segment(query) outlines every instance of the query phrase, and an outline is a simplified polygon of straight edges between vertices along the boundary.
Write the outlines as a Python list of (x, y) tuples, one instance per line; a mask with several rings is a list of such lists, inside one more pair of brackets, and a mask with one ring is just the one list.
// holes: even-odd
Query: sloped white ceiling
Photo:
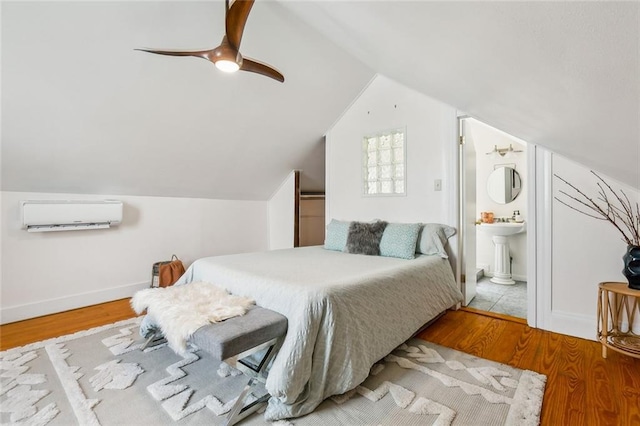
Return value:
[(136, 47), (189, 49), (215, 47), (223, 35), (223, 2), (2, 2), (2, 190), (250, 199), (267, 199), (293, 168), (304, 168), (307, 189), (322, 189), (324, 159), (322, 136), (377, 72), (435, 98), (526, 141), (538, 144), (640, 189), (640, 7), (638, 2), (580, 2), (280, 1), (257, 0), (248, 20), (241, 53), (276, 66), (287, 77), (284, 85), (251, 73), (224, 75), (203, 59), (161, 57), (132, 50)]
[(277, 2), (256, 1), (246, 27), (241, 48), (243, 55), (274, 65), (286, 76), (285, 84), (251, 73), (221, 74), (208, 60), (159, 56), (132, 50), (137, 47), (188, 49), (212, 48), (220, 44), (224, 29), (224, 2), (2, 2), (2, 190), (14, 191), (55, 192), (189, 197), (267, 200), (294, 168), (302, 168), (306, 190), (324, 189), (324, 161), (323, 134), (373, 77), (374, 71), (299, 20)]
[(640, 182), (640, 2), (582, 1), (445, 2), (422, 1), (320, 1), (314, 2), (284, 1), (284, 5), (305, 21), (380, 73), (453, 106), (493, 126), (529, 142), (540, 145), (637, 188)]

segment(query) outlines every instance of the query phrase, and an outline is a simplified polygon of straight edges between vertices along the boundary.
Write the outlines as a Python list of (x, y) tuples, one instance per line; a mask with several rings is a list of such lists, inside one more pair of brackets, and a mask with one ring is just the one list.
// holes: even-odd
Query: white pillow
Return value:
[(439, 255), (443, 258), (448, 258), (445, 248), (449, 238), (454, 235), (456, 232), (455, 228), (447, 225), (434, 223), (423, 224), (416, 248), (416, 252), (427, 255)]

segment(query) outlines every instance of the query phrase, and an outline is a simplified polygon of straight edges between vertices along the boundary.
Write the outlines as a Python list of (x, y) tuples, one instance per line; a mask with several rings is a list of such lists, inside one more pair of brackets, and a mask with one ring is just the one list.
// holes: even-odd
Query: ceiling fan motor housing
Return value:
[[(242, 66), (242, 56), (239, 51), (231, 46), (228, 42), (226, 36), (224, 36), (221, 44), (210, 53), (209, 60), (215, 64), (220, 68), (220, 65), (222, 65), (221, 69), (225, 70), (225, 64), (219, 64), (220, 61), (224, 61), (228, 63), (236, 63), (237, 68), (230, 70), (234, 71)], [(226, 64), (228, 66), (232, 64)]]

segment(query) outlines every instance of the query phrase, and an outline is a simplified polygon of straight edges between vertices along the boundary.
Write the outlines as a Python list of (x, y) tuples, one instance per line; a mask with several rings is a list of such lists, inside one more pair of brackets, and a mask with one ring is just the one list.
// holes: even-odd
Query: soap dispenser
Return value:
[(520, 210), (515, 210), (513, 214), (513, 220), (516, 222), (523, 222), (522, 217), (519, 211)]

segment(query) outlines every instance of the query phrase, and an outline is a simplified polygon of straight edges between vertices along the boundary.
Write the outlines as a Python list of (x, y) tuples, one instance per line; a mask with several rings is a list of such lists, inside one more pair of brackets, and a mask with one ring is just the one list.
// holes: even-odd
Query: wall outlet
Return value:
[(442, 189), (442, 180), (440, 179), (436, 179), (434, 183), (434, 190), (437, 191), (441, 191)]

